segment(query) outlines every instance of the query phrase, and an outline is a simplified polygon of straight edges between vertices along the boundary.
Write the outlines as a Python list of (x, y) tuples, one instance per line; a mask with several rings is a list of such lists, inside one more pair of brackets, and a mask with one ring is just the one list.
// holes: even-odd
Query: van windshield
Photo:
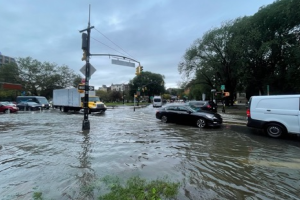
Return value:
[(154, 99), (154, 102), (161, 102), (161, 99)]
[(40, 104), (48, 104), (48, 102), (46, 98), (37, 98)]

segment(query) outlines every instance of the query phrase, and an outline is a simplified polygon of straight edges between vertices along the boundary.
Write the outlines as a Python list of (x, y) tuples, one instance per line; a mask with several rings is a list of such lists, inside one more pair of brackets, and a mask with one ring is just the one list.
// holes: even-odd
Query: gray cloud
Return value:
[[(260, 7), (274, 2), (274, 0), (246, 1), (234, 0), (213, 0), (209, 1), (201, 0), (121, 0), (101, 1), (95, 0), (87, 1), (81, 0), (75, 1), (67, 0), (63, 1), (17, 0), (6, 1), (2, 0), (0, 5), (0, 23), (1, 27), (0, 52), (4, 55), (15, 57), (25, 57), (30, 56), (40, 61), (52, 62), (61, 65), (65, 64), (80, 74), (79, 70), (85, 63), (81, 61), (82, 54), (81, 45), (81, 35), (78, 31), (87, 27), (89, 3), (91, 7), (91, 24), (97, 28), (91, 31), (91, 52), (95, 53), (124, 55), (140, 61), (144, 67), (144, 71), (150, 71), (154, 73), (159, 73), (165, 76), (166, 87), (176, 87), (181, 80), (181, 76), (176, 68), (187, 48), (189, 48), (196, 39), (201, 37), (209, 29), (220, 26), (222, 22), (246, 15), (253, 15)], [(119, 83), (126, 83), (134, 77), (135, 69), (123, 66), (112, 65), (109, 57), (91, 57), (91, 63), (97, 70), (90, 80), (90, 84), (95, 86), (108, 85)], [(115, 43), (110, 42), (107, 37)]]

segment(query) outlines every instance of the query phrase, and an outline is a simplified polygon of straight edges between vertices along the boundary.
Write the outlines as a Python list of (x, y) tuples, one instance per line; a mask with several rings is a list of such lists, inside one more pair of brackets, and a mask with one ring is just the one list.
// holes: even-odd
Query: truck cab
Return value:
[[(99, 100), (101, 99), (97, 96), (91, 95), (93, 96), (89, 96), (88, 106), (89, 110), (89, 113), (94, 112), (105, 112), (107, 108), (106, 107), (104, 103)], [(81, 106), (83, 109), (84, 105), (84, 97), (81, 97)]]

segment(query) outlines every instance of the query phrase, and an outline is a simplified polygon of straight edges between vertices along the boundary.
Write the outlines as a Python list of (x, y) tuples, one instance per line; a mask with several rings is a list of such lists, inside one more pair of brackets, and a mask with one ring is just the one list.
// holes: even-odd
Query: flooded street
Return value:
[(155, 109), (150, 106), (145, 108), (137, 108), (134, 113), (132, 108), (124, 107), (107, 110), (105, 114), (95, 115), (89, 115), (91, 131), (82, 131), (83, 114), (63, 113), (57, 110), (48, 110), (40, 112), (21, 112), (14, 114), (0, 115), (0, 200), (31, 199), (34, 192), (42, 192), (45, 199), (97, 199), (101, 194), (101, 190), (96, 189), (100, 184), (99, 179), (107, 175), (116, 176), (124, 180), (136, 175), (149, 180), (166, 177), (181, 184), (178, 199), (300, 199), (300, 139), (273, 139), (262, 135), (243, 126), (225, 124), (220, 128), (209, 128), (205, 129), (168, 123), (164, 124), (155, 118)]

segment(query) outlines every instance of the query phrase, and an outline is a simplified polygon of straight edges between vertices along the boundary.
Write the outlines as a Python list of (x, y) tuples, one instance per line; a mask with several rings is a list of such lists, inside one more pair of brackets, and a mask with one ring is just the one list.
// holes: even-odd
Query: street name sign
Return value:
[[(78, 85), (78, 90), (85, 90), (85, 85)], [(94, 86), (87, 86), (89, 87), (89, 91), (94, 91)]]
[(135, 63), (133, 63), (125, 61), (118, 60), (112, 59), (112, 64), (121, 65), (131, 67), (135, 67)]

